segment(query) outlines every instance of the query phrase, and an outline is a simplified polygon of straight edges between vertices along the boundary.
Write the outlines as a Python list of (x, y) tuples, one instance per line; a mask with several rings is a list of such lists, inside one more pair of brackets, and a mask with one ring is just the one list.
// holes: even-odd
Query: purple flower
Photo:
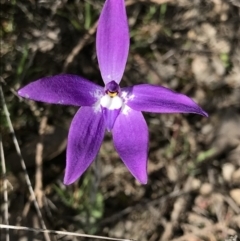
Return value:
[(144, 118), (141, 111), (160, 113), (194, 113), (207, 116), (207, 113), (202, 110), (199, 106), (188, 97), (163, 87), (146, 84), (137, 85), (120, 89), (119, 84), (123, 75), (127, 59), (129, 48), (129, 34), (128, 25), (124, 0), (107, 0), (100, 16), (97, 32), (96, 42), (97, 56), (102, 77), (105, 84), (104, 88), (93, 83), (79, 76), (66, 74), (43, 78), (31, 83), (18, 91), (20, 96), (38, 101), (57, 104), (82, 106), (73, 118), (69, 131), (67, 153), (66, 170), (64, 180), (64, 184), (71, 184), (82, 175), (92, 162), (96, 156), (99, 150), (104, 137), (105, 130), (112, 131), (114, 146), (119, 155), (133, 176), (141, 183), (146, 184), (147, 180), (148, 129)]

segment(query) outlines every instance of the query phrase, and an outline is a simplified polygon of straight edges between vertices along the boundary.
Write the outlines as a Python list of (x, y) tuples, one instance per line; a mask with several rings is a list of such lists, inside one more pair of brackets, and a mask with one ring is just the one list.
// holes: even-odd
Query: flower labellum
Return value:
[(101, 74), (105, 87), (101, 87), (86, 79), (75, 75), (64, 74), (43, 78), (29, 84), (18, 91), (18, 94), (23, 97), (38, 101), (57, 104), (81, 106), (74, 117), (71, 124), (68, 137), (66, 168), (64, 180), (64, 184), (68, 185), (76, 181), (85, 171), (93, 161), (99, 150), (106, 130), (112, 132), (113, 140), (115, 148), (125, 165), (136, 179), (143, 184), (147, 184), (148, 128), (141, 111), (160, 113), (193, 113), (207, 116), (207, 113), (202, 110), (197, 104), (188, 97), (184, 95), (173, 91), (164, 87), (145, 84), (136, 85), (131, 87), (120, 88), (119, 84), (123, 75), (129, 51), (129, 32), (126, 12), (124, 0), (106, 0), (99, 19), (96, 40), (97, 57)]

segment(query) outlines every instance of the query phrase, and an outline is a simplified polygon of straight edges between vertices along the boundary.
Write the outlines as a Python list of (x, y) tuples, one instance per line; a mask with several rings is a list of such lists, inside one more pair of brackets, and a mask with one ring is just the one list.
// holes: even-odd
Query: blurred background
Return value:
[[(65, 153), (68, 129), (77, 108), (69, 106), (49, 105), (19, 98), (14, 91), (19, 88), (41, 77), (63, 73), (70, 73), (79, 75), (103, 86), (97, 62), (95, 44), (96, 23), (104, 2), (100, 0), (0, 0), (1, 18), (1, 75), (0, 79), (7, 107), (46, 227), (50, 229), (133, 239), (141, 241), (168, 241), (229, 240), (230, 236), (240, 234), (240, 0), (126, 0), (131, 36), (131, 44), (126, 70), (121, 83), (121, 87), (144, 83), (161, 85), (190, 96), (209, 114), (209, 118), (191, 114), (154, 114), (144, 113), (149, 127), (149, 159), (148, 166), (149, 180), (147, 185), (140, 185), (132, 176), (123, 164), (113, 146), (110, 133), (106, 135), (97, 159), (79, 181), (70, 186), (62, 185), (65, 165)], [(9, 224), (40, 228), (42, 226), (29, 194), (28, 187), (20, 163), (20, 159), (15, 149), (1, 99), (1, 134), (7, 170)], [(44, 235), (27, 232), (10, 231), (11, 240), (45, 240)], [(1, 210), (0, 223), (4, 223), (4, 197), (3, 178), (1, 178)], [(70, 236), (52, 235), (50, 240), (81, 240)], [(1, 238), (5, 240), (4, 229)]]

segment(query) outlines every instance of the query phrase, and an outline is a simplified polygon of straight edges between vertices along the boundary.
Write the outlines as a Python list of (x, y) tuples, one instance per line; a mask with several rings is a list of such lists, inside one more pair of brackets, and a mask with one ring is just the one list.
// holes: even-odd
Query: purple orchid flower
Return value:
[(112, 131), (113, 140), (115, 148), (121, 158), (131, 173), (141, 184), (147, 184), (148, 129), (147, 125), (141, 111), (160, 113), (194, 113), (206, 116), (208, 115), (197, 104), (188, 97), (184, 95), (163, 87), (146, 84), (142, 84), (124, 88), (120, 88), (119, 84), (123, 75), (129, 51), (129, 34), (127, 18), (124, 0), (107, 0), (101, 13), (97, 31), (96, 42), (97, 56), (102, 77), (105, 84), (104, 88), (93, 83), (79, 76), (66, 74), (43, 78), (31, 83), (18, 91), (20, 96), (34, 100), (50, 103), (69, 105), (82, 106), (73, 118), (70, 128), (68, 138), (66, 168), (64, 182), (67, 185), (72, 183), (81, 176), (93, 161), (99, 150), (104, 137), (105, 130)]

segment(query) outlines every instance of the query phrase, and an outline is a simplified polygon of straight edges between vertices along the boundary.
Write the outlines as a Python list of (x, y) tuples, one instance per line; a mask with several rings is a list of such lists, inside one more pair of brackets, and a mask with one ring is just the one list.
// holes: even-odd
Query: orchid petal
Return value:
[[(100, 104), (102, 108), (102, 113), (104, 117), (105, 121), (106, 128), (108, 131), (112, 130), (114, 124), (116, 119), (118, 116), (122, 108), (123, 102), (121, 98), (117, 95), (115, 97), (111, 97), (108, 95), (106, 95), (102, 97), (100, 101)], [(114, 93), (112, 94), (117, 94), (115, 93)]]
[(129, 33), (128, 24), (125, 6), (124, 0), (106, 0), (102, 11), (99, 19), (97, 32), (96, 43), (97, 56), (102, 77), (105, 83), (106, 84), (113, 80), (118, 83), (119, 83), (123, 75), (128, 55), (129, 47)]
[(113, 129), (113, 139), (115, 148), (121, 158), (129, 170), (132, 174), (140, 183), (145, 184), (147, 183), (147, 165), (148, 143), (148, 130), (146, 122), (141, 112), (136, 111), (129, 108), (125, 114), (121, 113), (116, 120)]
[(105, 128), (104, 119), (102, 115), (101, 111), (95, 112), (93, 108), (89, 107), (81, 107), (74, 117), (71, 124), (69, 132), (67, 150), (67, 155), (66, 168), (64, 180), (64, 184), (68, 185), (76, 181), (85, 171), (93, 161), (97, 154), (99, 150), (104, 137)]
[(137, 85), (130, 87), (122, 88), (122, 96), (125, 100), (126, 105), (133, 109), (138, 111), (142, 111), (160, 113), (193, 113), (205, 116), (207, 117), (209, 115), (190, 98), (185, 95), (175, 92), (167, 88), (160, 86), (155, 86), (147, 84)]
[(18, 92), (19, 95), (23, 97), (38, 101), (50, 103), (67, 105), (84, 106), (89, 106), (93, 104), (98, 100), (100, 93), (103, 93), (103, 88), (81, 77), (75, 75), (65, 74), (61, 74), (63, 75), (58, 75), (50, 77), (46, 77), (33, 82), (22, 88)]
[(121, 110), (121, 108), (117, 109), (109, 110), (111, 109), (105, 108), (103, 106), (102, 110), (103, 116), (104, 116), (106, 129), (109, 131), (111, 131), (118, 116)]

